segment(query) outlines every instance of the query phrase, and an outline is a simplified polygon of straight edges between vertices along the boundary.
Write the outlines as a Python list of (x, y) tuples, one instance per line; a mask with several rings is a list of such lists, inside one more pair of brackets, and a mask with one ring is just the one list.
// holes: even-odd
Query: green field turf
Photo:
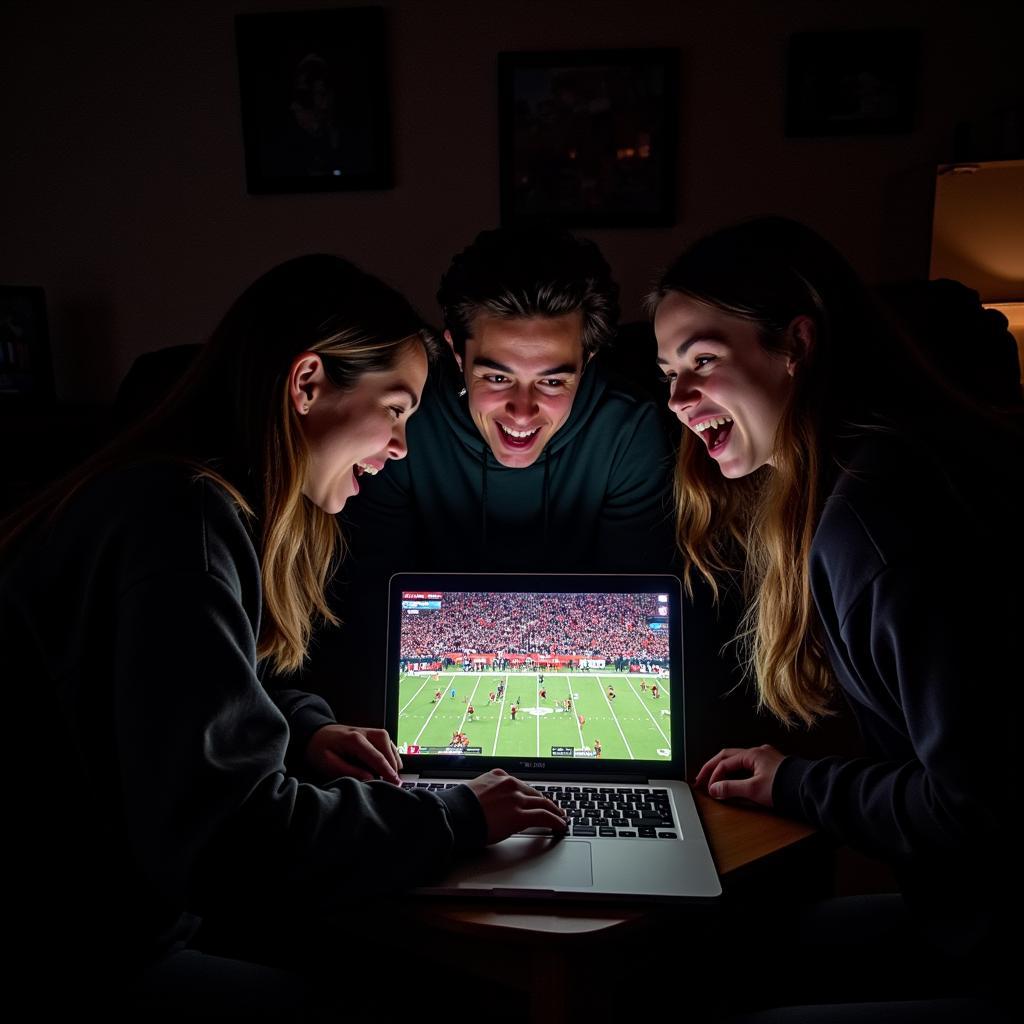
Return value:
[[(490, 704), (489, 693), (496, 690), (503, 673), (441, 672), (435, 682), (428, 673), (407, 674), (401, 679), (398, 730), (398, 746), (447, 747), (455, 731), (467, 734), (470, 748), (479, 747), (484, 755), (507, 757), (549, 757), (554, 746), (593, 750), (595, 738), (602, 743), (602, 759), (668, 759), (670, 728), (668, 679), (658, 679), (660, 698), (651, 697), (651, 678), (632, 673), (545, 673), (546, 700), (539, 699), (536, 673), (521, 674), (508, 673), (504, 701)], [(573, 712), (555, 711), (567, 696), (573, 698)], [(509, 710), (515, 701), (520, 709), (514, 722)], [(609, 702), (607, 692), (610, 684), (617, 696)], [(471, 720), (466, 710), (471, 702), (476, 712)], [(435, 690), (442, 689), (441, 701), (433, 702)], [(641, 693), (640, 679), (646, 678), (648, 690)], [(579, 725), (578, 714), (583, 714), (586, 724)], [(457, 696), (449, 697), (453, 685)]]

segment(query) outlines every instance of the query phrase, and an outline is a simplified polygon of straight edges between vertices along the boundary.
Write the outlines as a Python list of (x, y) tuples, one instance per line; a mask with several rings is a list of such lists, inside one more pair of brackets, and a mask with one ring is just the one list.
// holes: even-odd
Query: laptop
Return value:
[(565, 837), (545, 832), (515, 835), (459, 862), (446, 877), (417, 891), (433, 895), (483, 895), (574, 899), (709, 900), (722, 891), (689, 787), (683, 781), (684, 749), (681, 590), (677, 577), (660, 575), (396, 574), (389, 584), (387, 723), (403, 759), (402, 786), (437, 790), (499, 767), (527, 782), (564, 807), (570, 827)]

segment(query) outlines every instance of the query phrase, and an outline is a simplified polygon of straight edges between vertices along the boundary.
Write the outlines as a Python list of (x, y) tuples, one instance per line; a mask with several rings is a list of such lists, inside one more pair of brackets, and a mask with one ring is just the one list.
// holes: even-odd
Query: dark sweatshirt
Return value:
[(115, 976), (129, 974), (191, 934), (205, 908), (236, 903), (329, 914), (351, 896), (404, 886), (444, 869), (457, 849), (482, 844), (485, 823), (477, 800), (465, 786), (436, 795), (346, 779), (313, 786), (290, 773), (314, 730), (334, 720), (324, 701), (293, 690), (269, 694), (257, 675), (256, 645), (261, 611), (260, 567), (244, 518), (221, 487), (181, 465), (153, 464), (104, 474), (77, 493), (52, 527), (38, 528), (0, 567), (0, 660), (15, 750), (17, 841), (8, 845), (18, 864), (24, 926), (42, 961), (53, 956)]
[(785, 759), (772, 788), (775, 808), (818, 824), (841, 841), (895, 866), (906, 896), (936, 941), (950, 951), (967, 952), (988, 940), (1019, 906), (1019, 883), (1009, 850), (1009, 829), (1019, 807), (1015, 749), (1021, 675), (1019, 634), (1024, 617), (1020, 546), (1021, 502), (1020, 453), (987, 471), (966, 459), (958, 464), (889, 434), (863, 443), (838, 478), (825, 504), (810, 555), (811, 584), (836, 678), (859, 723), (867, 751), (864, 758)]
[(370, 564), (388, 575), (395, 571), (664, 571), (672, 558), (672, 513), (668, 486), (671, 458), (667, 439), (654, 404), (609, 381), (594, 363), (584, 369), (569, 417), (531, 467), (511, 469), (499, 464), (470, 416), (466, 399), (458, 394), (465, 384), (452, 359), (445, 359), (432, 375), (408, 430), (409, 455), (402, 461), (390, 463), (378, 478), (360, 478), (362, 492), (347, 514), (358, 573)]

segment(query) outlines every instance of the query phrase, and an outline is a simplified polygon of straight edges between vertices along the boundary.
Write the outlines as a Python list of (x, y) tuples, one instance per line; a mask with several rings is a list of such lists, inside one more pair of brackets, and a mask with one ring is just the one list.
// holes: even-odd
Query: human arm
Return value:
[[(441, 870), (458, 850), (475, 848), (534, 808), (517, 806), (520, 792), (499, 793), (486, 809), (477, 793), (463, 784), (437, 793), (341, 778), (319, 787), (297, 781), (283, 765), (288, 736), (286, 721), (256, 677), (255, 630), (259, 614), (259, 570), (240, 524), (228, 515), (202, 524), (204, 564), (196, 565), (194, 552), (163, 554), (122, 592), (118, 606), (114, 664), (115, 728), (126, 830), (136, 863), (150, 884), (175, 901), (191, 905), (225, 888), (285, 899), (294, 886), (311, 887), (327, 905), (357, 893), (405, 886)], [(188, 509), (173, 518), (180, 524)]]
[(402, 764), (396, 748), (385, 730), (338, 724), (329, 706), (322, 697), (298, 689), (282, 687), (264, 676), (263, 683), (271, 698), (288, 722), (290, 738), (285, 759), (288, 769), (296, 772), (309, 771), (316, 780), (326, 781), (340, 777), (351, 777), (366, 781), (379, 777), (397, 785)]
[[(1012, 593), (995, 600), (994, 567), (977, 566), (970, 595), (959, 595), (951, 585), (950, 563), (926, 544), (879, 563), (855, 588), (848, 584), (857, 563), (872, 565), (857, 537), (860, 525), (852, 511), (840, 508), (832, 518), (851, 561), (817, 559), (814, 566), (815, 593), (832, 638), (833, 659), (869, 745), (869, 758), (786, 759), (778, 768), (772, 792), (777, 809), (808, 819), (850, 845), (892, 862), (951, 855), (998, 839), (1015, 799), (1012, 725), (1017, 700), (1014, 673), (1013, 635), (1019, 625), (1020, 597)], [(834, 609), (828, 595), (841, 595)]]

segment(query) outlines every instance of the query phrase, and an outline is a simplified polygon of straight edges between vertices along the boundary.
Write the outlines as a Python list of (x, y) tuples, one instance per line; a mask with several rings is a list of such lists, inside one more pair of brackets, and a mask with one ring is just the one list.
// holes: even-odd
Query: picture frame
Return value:
[(678, 50), (665, 48), (499, 53), (500, 206), (503, 225), (538, 219), (575, 228), (671, 226), (675, 219), (678, 99)]
[(52, 403), (54, 399), (54, 386), (44, 290), (39, 287), (5, 286), (0, 286), (0, 406), (11, 406), (31, 403), (35, 405)]
[(247, 189), (250, 194), (266, 194), (385, 189), (392, 187), (390, 103), (387, 64), (387, 24), (385, 8), (370, 7), (277, 13), (240, 14), (235, 17)]
[(921, 46), (921, 34), (913, 30), (885, 30), (881, 31), (806, 32), (793, 34), (789, 41), (786, 83), (785, 130), (789, 137), (852, 136), (908, 133), (914, 128)]

